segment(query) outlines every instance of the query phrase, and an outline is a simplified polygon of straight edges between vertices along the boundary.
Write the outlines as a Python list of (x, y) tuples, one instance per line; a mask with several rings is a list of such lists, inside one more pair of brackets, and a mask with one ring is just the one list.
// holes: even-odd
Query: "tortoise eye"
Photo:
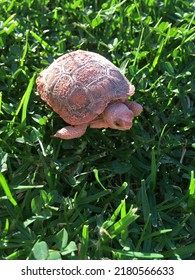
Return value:
[(116, 122), (114, 124), (119, 127), (120, 125), (120, 123)]

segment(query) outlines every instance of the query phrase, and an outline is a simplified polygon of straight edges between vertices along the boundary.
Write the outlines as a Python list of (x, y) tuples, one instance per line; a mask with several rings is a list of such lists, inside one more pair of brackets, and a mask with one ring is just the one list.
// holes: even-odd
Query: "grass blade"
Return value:
[(176, 258), (179, 254), (180, 258), (182, 258), (182, 256), (186, 255), (190, 255), (195, 252), (195, 243), (191, 243), (193, 244), (183, 246), (175, 249), (171, 249), (171, 250), (164, 253), (165, 258), (176, 256)]
[(12, 204), (13, 206), (17, 206), (17, 202), (16, 201), (13, 197), (8, 185), (6, 180), (3, 174), (1, 172), (0, 174), (0, 184), (2, 187), (7, 197)]
[(83, 227), (82, 234), (81, 249), (80, 247), (79, 257), (81, 260), (85, 260), (87, 259), (87, 255), (89, 240), (89, 233), (88, 229), (89, 227), (88, 225), (84, 225)]
[(151, 169), (151, 179), (150, 186), (153, 191), (156, 187), (157, 170), (156, 158), (155, 153), (156, 155), (155, 151), (155, 147), (153, 147), (152, 150), (152, 154)]
[(26, 41), (24, 47), (24, 49), (22, 57), (20, 61), (20, 67), (23, 67), (24, 65), (25, 59), (27, 54), (28, 48), (28, 42), (29, 30), (27, 30), (26, 33)]
[(141, 192), (142, 206), (144, 218), (145, 223), (146, 222), (151, 213), (150, 206), (147, 193), (146, 189), (146, 185), (145, 180), (142, 180), (141, 183)]
[(35, 72), (29, 82), (26, 92), (24, 93), (24, 97), (22, 110), (22, 114), (21, 123), (25, 123), (26, 121), (27, 112), (27, 108), (29, 100), (33, 87), (35, 79), (35, 77), (36, 73)]
[(2, 92), (0, 92), (0, 114), (3, 114), (2, 109), (1, 111), (2, 103)]
[(35, 77), (36, 73), (35, 72), (30, 80), (26, 90), (22, 98), (18, 107), (12, 120), (12, 123), (16, 122), (15, 121), (15, 119), (18, 115), (22, 107), (22, 112), (21, 123), (24, 123), (25, 125), (27, 114), (27, 108), (31, 92), (32, 92), (33, 87), (35, 79)]
[(99, 178), (99, 174), (97, 169), (94, 169), (93, 171), (96, 179), (100, 186), (105, 190), (106, 190), (106, 189), (101, 182)]
[(41, 37), (31, 30), (30, 32), (33, 37), (40, 43), (42, 47), (48, 51), (52, 51), (54, 49), (45, 41), (44, 41)]
[(194, 171), (191, 171), (191, 176), (189, 188), (189, 192), (188, 205), (189, 208), (193, 208), (194, 210), (195, 204), (195, 184)]
[(107, 231), (108, 231), (109, 237), (110, 235), (112, 239), (114, 238), (122, 232), (127, 229), (127, 227), (139, 217), (136, 213), (135, 215), (137, 209), (135, 209), (131, 207), (129, 211), (126, 216), (122, 218), (111, 226)]
[(165, 257), (161, 254), (155, 253), (151, 253), (143, 252), (145, 253), (134, 251), (124, 251), (107, 247), (108, 246), (104, 246), (103, 249), (106, 251), (110, 252), (110, 251), (115, 255), (119, 255), (121, 260), (125, 259), (123, 258), (125, 257), (129, 257), (139, 259), (162, 259)]
[(153, 71), (156, 67), (158, 63), (164, 47), (166, 44), (169, 37), (169, 34), (171, 29), (171, 25), (169, 25), (168, 28), (168, 30), (166, 34), (165, 38), (162, 39), (159, 47), (157, 50), (157, 52), (152, 64), (151, 69), (150, 67), (150, 72), (154, 72)]

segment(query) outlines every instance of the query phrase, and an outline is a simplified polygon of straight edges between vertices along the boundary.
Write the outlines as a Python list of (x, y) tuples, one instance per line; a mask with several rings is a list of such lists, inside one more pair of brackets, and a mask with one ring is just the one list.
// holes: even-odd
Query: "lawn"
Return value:
[[(83, 0), (66, 1), (54, 0), (0, 0), (0, 260), (37, 259), (90, 259), (94, 260), (107, 259), (123, 260), (128, 259), (195, 259), (195, 70), (195, 5), (193, 1), (175, 0), (122, 0), (95, 1)], [(97, 52), (104, 56), (117, 66), (136, 87), (136, 91), (132, 99), (141, 104), (144, 109), (141, 115), (135, 119), (133, 128), (127, 132), (108, 129), (88, 129), (86, 134), (79, 139), (69, 140), (54, 139), (50, 136), (65, 125), (63, 120), (42, 102), (36, 90), (35, 80), (38, 74), (56, 58), (65, 53), (79, 49)]]

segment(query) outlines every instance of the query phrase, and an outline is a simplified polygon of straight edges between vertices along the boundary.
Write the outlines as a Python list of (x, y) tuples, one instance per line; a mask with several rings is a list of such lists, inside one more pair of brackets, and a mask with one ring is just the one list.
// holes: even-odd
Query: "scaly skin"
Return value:
[(131, 101), (127, 101), (123, 103), (121, 102), (116, 102), (108, 105), (108, 106), (102, 114), (96, 119), (87, 124), (72, 126), (67, 126), (57, 131), (55, 135), (52, 137), (56, 137), (61, 138), (67, 140), (81, 137), (86, 131), (87, 127), (94, 128), (109, 128), (121, 130), (128, 130), (132, 127), (133, 123), (133, 118), (137, 116), (141, 113), (143, 109), (141, 105), (135, 102)]
[(88, 125), (86, 124), (82, 124), (84, 125), (71, 126), (67, 126), (57, 131), (53, 136), (55, 138), (59, 138), (67, 140), (76, 138), (80, 138), (86, 131)]

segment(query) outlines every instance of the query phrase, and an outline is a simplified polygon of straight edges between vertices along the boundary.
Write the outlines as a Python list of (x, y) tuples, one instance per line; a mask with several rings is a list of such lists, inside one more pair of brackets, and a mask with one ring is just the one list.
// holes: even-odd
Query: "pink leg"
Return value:
[(67, 126), (57, 131), (53, 136), (54, 137), (64, 139), (66, 140), (71, 139), (78, 138), (82, 136), (86, 131), (88, 125), (84, 124), (83, 125), (71, 126)]
[(90, 123), (90, 128), (108, 128), (108, 124), (102, 119), (97, 119), (93, 121)]
[(139, 104), (133, 101), (128, 101), (124, 102), (127, 107), (132, 111), (135, 117), (136, 117), (143, 111), (143, 107)]

